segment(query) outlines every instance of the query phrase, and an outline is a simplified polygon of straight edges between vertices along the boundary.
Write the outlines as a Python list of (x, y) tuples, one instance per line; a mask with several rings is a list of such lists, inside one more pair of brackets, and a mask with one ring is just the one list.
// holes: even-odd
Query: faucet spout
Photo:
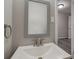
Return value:
[(38, 39), (34, 39), (34, 43), (33, 46), (37, 46), (38, 47), (43, 45), (43, 41), (42, 43), (43, 39), (39, 38)]

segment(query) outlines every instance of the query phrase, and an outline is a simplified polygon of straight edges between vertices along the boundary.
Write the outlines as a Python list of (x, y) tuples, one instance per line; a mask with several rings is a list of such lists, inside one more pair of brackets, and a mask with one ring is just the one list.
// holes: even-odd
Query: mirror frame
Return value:
[[(48, 1), (44, 1), (38, 0), (39, 1), (35, 0), (25, 0), (25, 2), (24, 7), (25, 5), (24, 14), (24, 37), (27, 38), (37, 38), (46, 37), (50, 36), (50, 21), (51, 19), (50, 16), (51, 18), (50, 13), (50, 3)], [(30, 1), (38, 3), (46, 4), (47, 6), (47, 34), (28, 34), (28, 2)]]

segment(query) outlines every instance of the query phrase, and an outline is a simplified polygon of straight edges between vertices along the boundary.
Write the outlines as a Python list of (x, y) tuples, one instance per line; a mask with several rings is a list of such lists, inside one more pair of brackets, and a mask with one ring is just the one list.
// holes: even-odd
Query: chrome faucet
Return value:
[(39, 38), (37, 39), (32, 40), (34, 41), (33, 46), (42, 46), (43, 45), (43, 41), (44, 39)]

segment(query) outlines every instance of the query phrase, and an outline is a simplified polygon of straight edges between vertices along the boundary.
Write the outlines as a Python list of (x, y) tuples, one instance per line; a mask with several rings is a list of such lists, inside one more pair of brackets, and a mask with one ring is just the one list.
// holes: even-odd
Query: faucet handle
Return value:
[(32, 40), (33, 42), (33, 46), (37, 45), (37, 39), (36, 38)]
[(40, 39), (40, 45), (43, 45), (43, 40), (46, 40), (44, 39)]

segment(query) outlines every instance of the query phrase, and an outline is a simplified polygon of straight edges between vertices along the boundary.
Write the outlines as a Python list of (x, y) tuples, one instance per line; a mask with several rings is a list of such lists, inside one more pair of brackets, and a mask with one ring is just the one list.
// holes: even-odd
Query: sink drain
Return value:
[(42, 57), (38, 57), (38, 59), (44, 59)]

